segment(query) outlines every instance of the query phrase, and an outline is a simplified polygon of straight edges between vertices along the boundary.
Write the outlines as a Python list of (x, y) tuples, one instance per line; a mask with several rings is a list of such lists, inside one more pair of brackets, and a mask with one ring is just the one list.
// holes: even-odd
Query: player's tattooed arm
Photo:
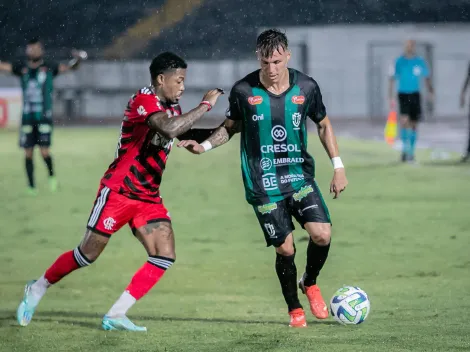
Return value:
[(0, 72), (8, 73), (12, 73), (13, 69), (12, 64), (7, 62), (4, 62), (0, 61)]
[(223, 124), (216, 129), (206, 140), (199, 144), (196, 140), (182, 140), (176, 145), (181, 148), (185, 148), (189, 151), (194, 154), (201, 154), (209, 150), (217, 147), (222, 145), (226, 143), (232, 138), (234, 134), (241, 131), (241, 121), (237, 121), (226, 119)]
[(208, 111), (208, 106), (203, 104), (202, 104), (197, 107), (191, 110), (187, 113), (169, 118), (166, 112), (159, 112), (151, 115), (148, 119), (148, 124), (152, 129), (156, 130), (160, 133), (166, 137), (171, 139), (176, 137), (186, 132), (202, 117), (204, 113)]
[(150, 127), (156, 130), (169, 139), (176, 138), (189, 130), (210, 108), (216, 104), (218, 97), (225, 92), (221, 89), (217, 88), (207, 92), (204, 96), (201, 103), (197, 107), (182, 115), (169, 118), (166, 113), (157, 113), (149, 117), (147, 121)]
[(226, 119), (222, 125), (214, 131), (214, 132), (207, 140), (211, 145), (213, 149), (224, 144), (228, 142), (232, 138), (234, 134), (240, 132), (241, 125), (240, 121), (230, 120), (232, 119)]

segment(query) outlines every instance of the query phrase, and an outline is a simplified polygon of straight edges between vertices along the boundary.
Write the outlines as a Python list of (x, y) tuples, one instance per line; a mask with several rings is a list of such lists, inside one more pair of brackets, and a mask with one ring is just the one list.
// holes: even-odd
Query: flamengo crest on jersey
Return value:
[(147, 122), (148, 117), (158, 112), (166, 112), (169, 118), (182, 114), (180, 106), (176, 104), (168, 106), (159, 100), (154, 91), (153, 87), (144, 87), (131, 97), (125, 110), (117, 146), (115, 158), (102, 178), (101, 182), (112, 190), (133, 199), (138, 199), (144, 201), (161, 203), (159, 189), (168, 156), (173, 144), (173, 139), (169, 139), (158, 132), (150, 128)]

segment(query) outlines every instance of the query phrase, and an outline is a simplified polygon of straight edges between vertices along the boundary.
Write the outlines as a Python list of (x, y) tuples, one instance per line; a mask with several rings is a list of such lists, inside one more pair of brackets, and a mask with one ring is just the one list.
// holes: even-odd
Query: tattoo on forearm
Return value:
[(170, 138), (175, 138), (190, 129), (196, 121), (200, 119), (207, 110), (207, 107), (204, 105), (200, 105), (187, 113), (180, 116), (176, 116), (171, 118), (157, 114), (151, 117), (149, 121), (150, 126), (156, 129), (165, 134)]
[(212, 135), (207, 139), (211, 144), (213, 148), (222, 145), (226, 143), (232, 138), (234, 134), (240, 131), (240, 124), (237, 120), (237, 122), (235, 122), (233, 126), (228, 127), (230, 126), (223, 125), (216, 129)]
[(217, 128), (211, 136), (207, 139), (211, 144), (213, 148), (224, 144), (228, 142), (230, 138), (230, 136), (227, 130), (224, 126), (222, 126)]

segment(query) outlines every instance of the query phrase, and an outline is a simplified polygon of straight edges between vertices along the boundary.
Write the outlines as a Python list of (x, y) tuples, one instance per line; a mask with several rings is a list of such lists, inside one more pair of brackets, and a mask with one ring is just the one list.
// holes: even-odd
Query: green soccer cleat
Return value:
[(50, 176), (49, 179), (49, 187), (51, 192), (57, 192), (58, 188), (58, 182), (55, 176)]
[(125, 331), (144, 332), (148, 331), (146, 327), (138, 326), (129, 320), (126, 316), (118, 318), (112, 318), (105, 315), (102, 321), (102, 328), (107, 331)]
[(19, 306), (18, 305), (16, 316), (17, 316), (17, 320), (20, 326), (27, 326), (30, 322), (33, 316), (38, 303), (31, 299), (31, 287), (37, 280), (32, 280), (27, 283), (24, 290), (24, 295), (22, 300)]
[(29, 196), (36, 196), (38, 195), (38, 191), (37, 189), (32, 187), (28, 187), (26, 191), (26, 194)]

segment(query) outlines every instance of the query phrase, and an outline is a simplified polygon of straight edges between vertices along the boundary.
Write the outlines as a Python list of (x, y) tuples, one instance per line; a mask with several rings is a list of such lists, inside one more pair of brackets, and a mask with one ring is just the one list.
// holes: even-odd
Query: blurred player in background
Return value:
[(147, 261), (135, 274), (126, 289), (104, 317), (102, 321), (103, 330), (112, 330), (146, 331), (146, 327), (135, 326), (126, 316), (127, 311), (155, 285), (175, 261), (175, 245), (170, 216), (163, 203), (159, 190), (165, 166), (175, 138), (185, 132), (215, 104), (222, 91), (217, 89), (209, 91), (198, 106), (182, 116), (178, 102), (183, 94), (187, 63), (176, 54), (165, 52), (154, 58), (150, 66), (151, 86), (145, 87), (132, 96), (125, 110), (120, 132), (115, 158), (101, 180), (97, 196), (88, 221), (86, 232), (82, 241), (75, 249), (64, 253), (53, 263), (39, 279), (27, 283), (23, 299), (17, 310), (17, 322), (23, 326), (28, 325), (39, 302), (49, 286), (54, 284), (73, 271), (91, 264), (97, 259), (106, 246), (112, 234), (119, 230), (123, 225), (128, 224), (136, 237), (143, 245), (148, 255)]
[[(460, 98), (460, 107), (464, 109), (465, 103), (465, 98), (467, 89), (470, 82), (470, 63), (468, 69), (464, 83), (462, 87)], [(468, 138), (467, 149), (461, 160), (463, 162), (467, 162), (470, 158), (470, 109), (468, 113), (469, 114), (468, 127)]]
[(53, 62), (45, 60), (43, 44), (37, 39), (33, 39), (28, 42), (26, 49), (27, 61), (24, 63), (20, 62), (13, 64), (0, 61), (0, 71), (13, 74), (19, 76), (23, 94), (23, 110), (20, 131), (20, 146), (25, 150), (25, 166), (29, 184), (28, 193), (32, 195), (36, 195), (37, 191), (35, 186), (33, 157), (34, 147), (39, 146), (43, 158), (47, 166), (49, 177), (49, 184), (51, 191), (57, 191), (57, 181), (54, 174), (53, 161), (50, 152), (51, 140), (53, 125), (52, 111), (53, 97), (53, 79), (58, 75), (78, 68), (80, 61), (87, 58), (86, 52), (73, 50), (72, 54), (74, 58), (67, 64)]
[(320, 139), (334, 166), (334, 174), (330, 189), (336, 199), (347, 185), (345, 170), (340, 158), (335, 136), (323, 102), (319, 86), (314, 79), (287, 66), (291, 55), (285, 34), (276, 30), (267, 30), (257, 37), (257, 55), (262, 67), (236, 83), (231, 90), (225, 122), (205, 141), (199, 144), (191, 140), (181, 141), (178, 146), (187, 148), (197, 155), (224, 144), (237, 132), (241, 132), (241, 166), (247, 201), (252, 205), (264, 234), (267, 246), (274, 246), (276, 253), (275, 267), (290, 317), (290, 327), (307, 327), (306, 317), (298, 296), (297, 285), (297, 271), (294, 259), (296, 251), (292, 232), (295, 228), (292, 219), (292, 215), (310, 235), (307, 253), (307, 266), (298, 287), (307, 295), (312, 314), (320, 319), (328, 318), (328, 310), (316, 281), (327, 258), (330, 246), (331, 224), (329, 212), (315, 180), (315, 161), (307, 151), (307, 117), (316, 123)]
[(428, 67), (424, 59), (416, 55), (416, 44), (414, 40), (408, 40), (405, 45), (404, 54), (396, 59), (393, 74), (390, 78), (389, 89), (389, 95), (390, 103), (392, 108), (396, 107), (395, 96), (395, 81), (398, 81), (398, 89), (397, 87), (400, 118), (400, 135), (403, 145), (401, 159), (404, 162), (408, 161), (412, 163), (415, 159), (415, 149), (417, 138), (417, 126), (421, 118), (421, 104), (420, 83), (422, 78), (425, 78), (429, 94), (431, 100), (433, 97), (433, 88), (430, 77)]

